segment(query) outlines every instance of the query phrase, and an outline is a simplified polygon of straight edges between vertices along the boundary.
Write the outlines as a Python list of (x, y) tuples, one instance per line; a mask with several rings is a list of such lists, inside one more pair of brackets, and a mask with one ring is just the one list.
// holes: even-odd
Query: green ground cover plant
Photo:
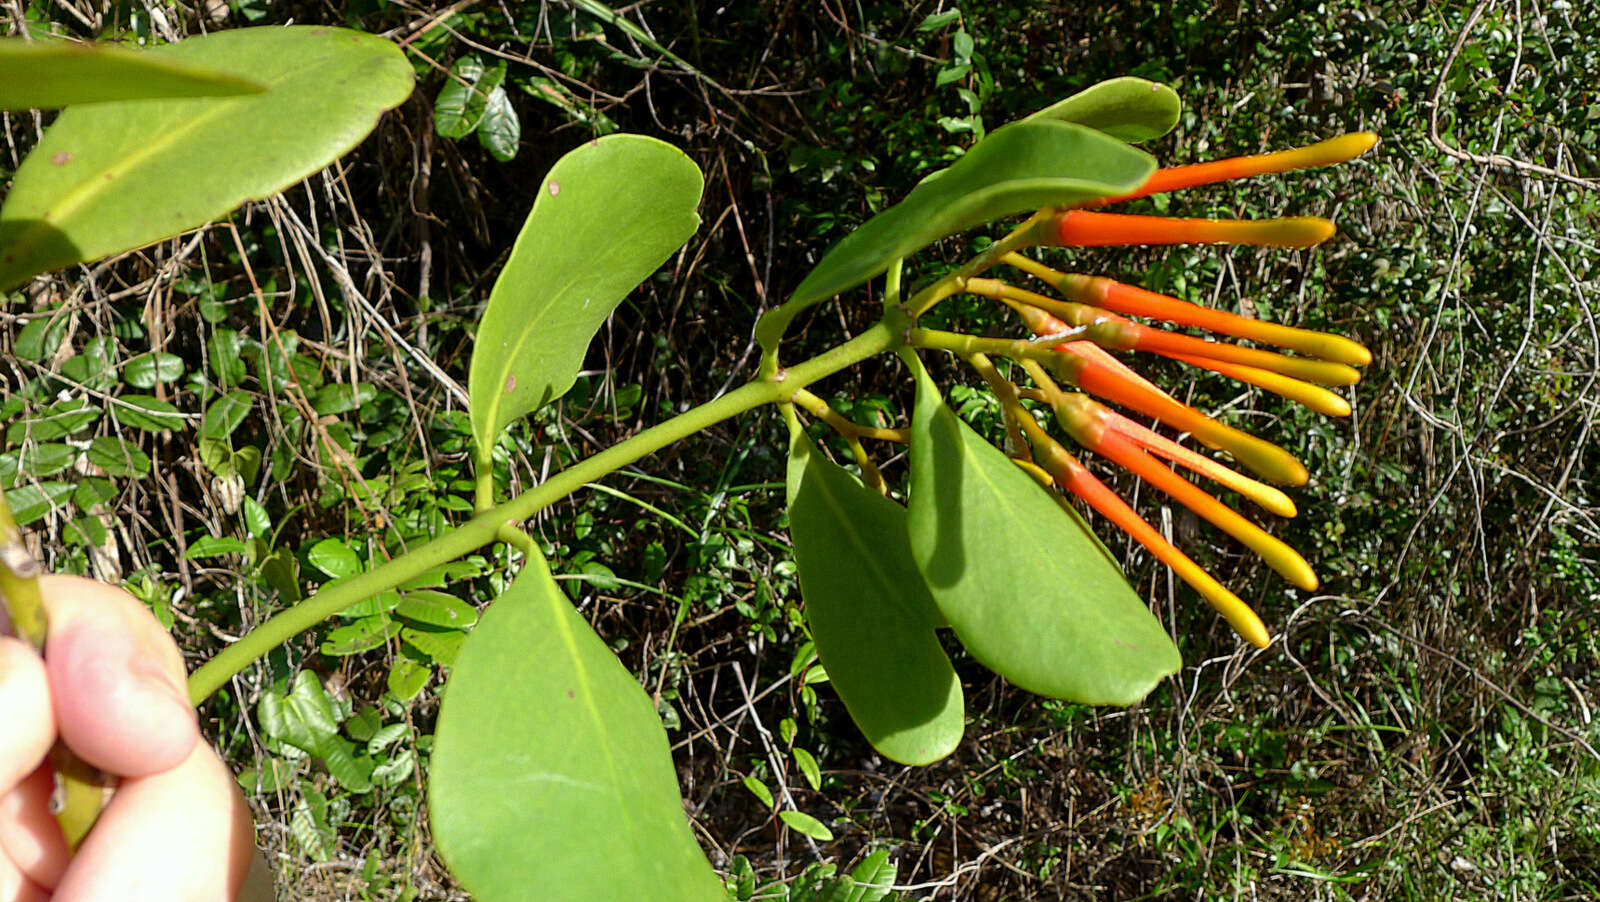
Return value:
[[(1199, 561), (1287, 626), (1274, 654), (1244, 655), (1135, 551), (1120, 556), (1174, 631), (1188, 668), (1126, 715), (1017, 695), (952, 646), (951, 668), (968, 700), (966, 735), (954, 760), (891, 779), (851, 724), (808, 636), (781, 527), (784, 439), (774, 423), (731, 426), (542, 516), (532, 529), (559, 588), (641, 679), (679, 757), (678, 776), (714, 861), (744, 898), (787, 876), (797, 894), (832, 877), (792, 859), (851, 862), (859, 849), (891, 848), (904, 894), (1231, 895), (1248, 887), (1292, 896), (1581, 895), (1595, 880), (1584, 852), (1595, 840), (1590, 617), (1595, 588), (1586, 396), (1593, 370), (1581, 225), (1594, 219), (1583, 98), (1549, 85), (1586, 72), (1584, 14), (1560, 9), (1528, 19), (1488, 4), (1435, 18), (1348, 9), (1329, 20), (1287, 5), (1237, 15), (1163, 6), (1103, 18), (1100, 34), (1140, 46), (1144, 76), (1207, 85), (1160, 156), (1185, 159), (1306, 142), (1338, 130), (1375, 126), (1412, 178), (1325, 175), (1142, 203), (1183, 215), (1271, 214), (1298, 207), (1273, 192), (1321, 192), (1354, 239), (1315, 254), (1112, 251), (1103, 271), (1185, 299), (1243, 295), (1261, 316), (1363, 337), (1388, 374), (1347, 428), (1201, 380), (1186, 401), (1273, 426), (1318, 475), (1284, 536), (1307, 552), (1336, 594), (1289, 595), (1228, 546), (1200, 543)], [(540, 116), (550, 132), (647, 128), (651, 109), (582, 86), (636, 78), (683, 108), (722, 115), (687, 145), (706, 173), (708, 231), (608, 321), (567, 396), (485, 451), (451, 388), (468, 369), (462, 340), (539, 182), (496, 170), (493, 149), (451, 144), (427, 108), (443, 72), (414, 58), (426, 85), (340, 172), (154, 251), (37, 284), (12, 322), (16, 364), (55, 393), (27, 417), (70, 438), (92, 428), (99, 474), (43, 515), (63, 539), (48, 564), (123, 576), (185, 635), (198, 660), (321, 581), (352, 577), (473, 512), (486, 462), (501, 486), (543, 478), (749, 373), (756, 351), (722, 334), (792, 294), (823, 249), (1040, 100), (1000, 87), (1056, 49), (1081, 62), (1066, 85), (1088, 86), (1105, 48), (1046, 34), (1050, 12), (950, 9), (888, 27), (880, 9), (832, 26), (789, 18), (775, 31), (831, 49), (812, 63), (784, 62), (826, 85), (793, 101), (768, 98), (737, 69), (707, 68), (703, 45), (759, 26), (740, 13), (709, 28), (710, 9), (611, 17), (553, 6), (547, 35), (518, 37), (519, 16), (469, 12), (407, 44), (447, 68), (459, 53), (504, 53), (526, 136)], [(208, 711), (242, 766), (286, 861), (320, 861), (305, 896), (448, 896), (420, 838), (421, 775), (433, 753), (437, 668), (449, 666), (478, 614), (425, 594), (387, 612), (358, 610), (235, 678)], [(836, 410), (860, 423), (894, 423), (913, 403), (869, 365)], [(501, 593), (517, 553), (500, 544), (458, 562), (434, 587)], [(799, 321), (799, 348), (865, 332), (881, 297)], [(936, 370), (954, 407), (998, 438), (1005, 421), (992, 397)], [(999, 328), (986, 304), (953, 298), (922, 325), (968, 332)], [(16, 459), (17, 488), (40, 492), (88, 451)], [(1196, 63), (1185, 49), (1243, 35), (1264, 52)], [(424, 200), (377, 160), (426, 156)], [(1466, 127), (1476, 104), (1519, 123), (1514, 141)], [(1433, 89), (1459, 99), (1432, 123), (1405, 102)], [(1431, 39), (1435, 68), (1408, 75), (1394, 60)], [(1532, 537), (1512, 548), (1490, 540), (1503, 522)], [(944, 242), (956, 259), (988, 248), (971, 236)], [(1508, 284), (1522, 287), (1523, 304), (1486, 303)], [(425, 211), (420, 223), (392, 227), (401, 207)], [(929, 261), (911, 285), (946, 274)], [(262, 319), (261, 298), (292, 312)], [(1175, 508), (1171, 534), (1195, 533)], [(1486, 83), (1515, 98), (1487, 104)]]

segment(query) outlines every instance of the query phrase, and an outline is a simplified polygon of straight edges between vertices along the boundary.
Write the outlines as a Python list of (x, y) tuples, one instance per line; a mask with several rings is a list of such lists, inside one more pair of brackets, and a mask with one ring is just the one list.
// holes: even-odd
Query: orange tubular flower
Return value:
[(1135, 192), (1088, 203), (1083, 206), (1102, 206), (1175, 190), (1272, 173), (1280, 173), (1346, 162), (1363, 154), (1375, 146), (1379, 136), (1372, 132), (1358, 132), (1339, 136), (1309, 146), (1264, 154), (1248, 155), (1203, 163), (1165, 168), (1157, 171)]
[(1335, 227), (1327, 220), (1315, 217), (1250, 220), (1176, 219), (1167, 217), (1101, 213), (1081, 210), (1069, 210), (1055, 215), (1050, 232), (1050, 244), (1065, 247), (1101, 247), (1105, 246), (1221, 243), (1293, 248), (1306, 248), (1322, 243), (1335, 234)]
[(1057, 443), (1045, 436), (1043, 441), (1035, 441), (1035, 452), (1040, 462), (1058, 484), (1089, 505), (1137, 541), (1193, 588), (1225, 618), (1236, 632), (1256, 647), (1265, 649), (1270, 643), (1270, 636), (1257, 613), (1147, 523), (1124, 501)]
[[(1158, 457), (1231, 489), (1270, 512), (1291, 518), (1297, 513), (1293, 501), (1282, 492), (1185, 447), (1081, 394), (1056, 387), (1052, 375), (1089, 393), (1188, 433), (1210, 448), (1221, 449), (1261, 477), (1283, 485), (1302, 485), (1310, 478), (1306, 468), (1280, 447), (1221, 423), (1184, 404), (1129, 369), (1107, 351), (1148, 351), (1272, 391), (1326, 415), (1349, 416), (1349, 402), (1322, 386), (1352, 385), (1371, 361), (1371, 352), (1349, 338), (1269, 323), (1187, 302), (1103, 277), (1060, 271), (1012, 252), (1002, 261), (1047, 283), (1065, 299), (1058, 300), (990, 279), (968, 279), (966, 290), (1000, 300), (1018, 312), (1031, 332), (1048, 340), (1058, 338), (1052, 374), (1035, 359), (1022, 360), (1038, 388), (1023, 391), (1024, 396), (1050, 403), (1060, 426), (1082, 446), (1132, 472), (1242, 542), (1293, 585), (1311, 592), (1319, 583), (1309, 564), (1295, 551), (1164, 464)], [(1226, 243), (1295, 248), (1313, 247), (1335, 234), (1333, 223), (1313, 216), (1249, 221), (1171, 218), (1103, 213), (1079, 208), (1057, 212), (1043, 224), (1040, 243), (1060, 247), (1195, 243)], [(1260, 648), (1269, 644), (1268, 632), (1251, 609), (1175, 548), (1028, 417), (1021, 418), (1038, 465), (1061, 487), (1091, 506), (1141, 544), (1216, 607), (1239, 634)], [(1186, 187), (1348, 161), (1372, 148), (1378, 138), (1364, 131), (1292, 150), (1159, 170), (1136, 192), (1079, 205), (1095, 207)], [(1130, 320), (1130, 315), (1284, 349), (1284, 353), (1185, 335)]]

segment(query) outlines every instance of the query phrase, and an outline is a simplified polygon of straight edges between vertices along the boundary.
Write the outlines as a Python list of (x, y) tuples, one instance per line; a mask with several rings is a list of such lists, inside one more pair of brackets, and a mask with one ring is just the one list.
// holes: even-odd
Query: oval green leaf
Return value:
[(473, 606), (456, 596), (433, 590), (422, 589), (409, 591), (402, 594), (401, 600), (394, 610), (397, 615), (409, 620), (429, 625), (453, 629), (468, 629), (478, 621), (478, 612)]
[(964, 728), (962, 687), (933, 629), (943, 620), (913, 560), (907, 533), (905, 509), (862, 485), (853, 475), (824, 458), (802, 431), (792, 436), (788, 473), (790, 528), (807, 619), (822, 664), (855, 723), (879, 753), (896, 762), (923, 766), (948, 756), (959, 744)]
[(94, 439), (87, 453), (87, 460), (98, 467), (108, 476), (132, 477), (142, 477), (150, 471), (152, 461), (137, 445), (113, 436), (104, 436)]
[(796, 311), (847, 290), (883, 272), (892, 260), (906, 257), (938, 239), (998, 218), (1050, 206), (1065, 206), (1095, 198), (1126, 193), (1142, 185), (1156, 167), (1153, 157), (1097, 130), (1069, 122), (1046, 119), (1020, 122), (996, 130), (969, 150), (958, 162), (918, 185), (900, 203), (869, 220), (832, 249), (798, 287), (786, 306)]
[(508, 162), (517, 155), (521, 134), (521, 123), (504, 87), (497, 85), (490, 93), (477, 131), (480, 144), (488, 150), (495, 159), (501, 162)]
[(1176, 92), (1166, 85), (1134, 77), (1121, 77), (1100, 82), (1029, 116), (1022, 121), (1053, 120), (1073, 122), (1104, 132), (1123, 141), (1140, 142), (1160, 137), (1177, 125), (1183, 104)]
[(57, 401), (38, 415), (20, 418), (6, 426), (6, 440), (8, 444), (18, 444), (28, 440), (43, 442), (73, 434), (86, 428), (99, 418), (101, 411), (84, 398), (70, 398), (65, 400)]
[(156, 54), (110, 45), (82, 44), (56, 40), (27, 41), (12, 38), (0, 39), (0, 110), (46, 109), (78, 104), (156, 98), (225, 96), (261, 93), (265, 88), (258, 83), (236, 75), (186, 63)]
[(31, 483), (4, 492), (5, 499), (18, 526), (25, 526), (42, 518), (52, 510), (64, 504), (74, 490), (74, 483), (49, 481)]
[(448, 667), (452, 667), (467, 634), (459, 630), (430, 627), (406, 626), (400, 633), (401, 641), (434, 663)]
[(445, 691), (437, 728), (429, 794), (433, 838), (452, 872), (478, 902), (518, 902), (531, 898), (604, 902), (639, 899), (692, 902), (724, 898), (719, 881), (696, 842), (685, 818), (665, 730), (649, 697), (558, 589), (541, 557), (533, 555), (511, 586), (491, 605), (461, 651)]
[(206, 409), (202, 417), (201, 434), (204, 438), (216, 440), (226, 439), (242, 424), (253, 404), (253, 396), (249, 392), (235, 389), (213, 399)]
[(359, 555), (340, 539), (331, 537), (319, 541), (308, 550), (307, 558), (310, 563), (329, 577), (336, 579), (348, 579), (360, 573), (363, 567)]
[(182, 375), (184, 370), (183, 359), (176, 355), (163, 352), (148, 352), (131, 359), (123, 365), (121, 372), (124, 381), (135, 387), (146, 389), (153, 388), (156, 384), (174, 381)]
[(400, 633), (402, 627), (400, 623), (379, 618), (366, 618), (352, 624), (331, 630), (319, 647), (320, 654), (336, 657), (352, 655), (378, 648)]
[(435, 101), (434, 116), (436, 132), (443, 137), (458, 139), (469, 135), (478, 125), (485, 112), (490, 92), (502, 82), (506, 73), (506, 63), (500, 60), (494, 67), (485, 67), (478, 55), (470, 54), (457, 61)]
[(488, 460), (496, 437), (507, 424), (559, 397), (572, 386), (592, 337), (621, 300), (686, 241), (699, 224), (697, 208), (703, 183), (699, 168), (677, 148), (650, 137), (619, 134), (589, 142), (561, 157), (541, 182), (537, 200), (493, 289), (479, 326), (469, 377), (470, 412), (480, 460)]
[(0, 290), (51, 269), (116, 253), (181, 233), (222, 216), (249, 200), (268, 197), (313, 173), (355, 146), (373, 129), (380, 114), (402, 102), (411, 93), (412, 67), (397, 46), (381, 38), (343, 29), (298, 26), (223, 31), (146, 51), (160, 59), (218, 70), (266, 84), (265, 93), (221, 98), (136, 100), (69, 108), (60, 115), (19, 169), (0, 213)]
[(791, 828), (813, 839), (825, 842), (833, 840), (834, 836), (828, 828), (813, 816), (796, 810), (786, 810), (779, 813), (779, 818)]
[(155, 432), (182, 429), (188, 417), (173, 404), (151, 396), (141, 395), (125, 395), (116, 399), (110, 408), (114, 417), (120, 424), (133, 428)]
[(1164, 629), (1126, 582), (1120, 570), (1080, 517), (1058, 503), (1005, 456), (952, 413), (914, 356), (906, 355), (918, 373), (910, 455), (911, 487), (908, 522), (911, 547), (933, 597), (967, 650), (992, 670), (1030, 692), (1085, 704), (1133, 704), (1181, 666), (1180, 654)]

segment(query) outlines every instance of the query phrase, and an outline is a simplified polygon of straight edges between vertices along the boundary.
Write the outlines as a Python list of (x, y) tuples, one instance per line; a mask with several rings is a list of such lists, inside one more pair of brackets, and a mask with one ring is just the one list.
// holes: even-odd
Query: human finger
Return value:
[(53, 902), (234, 902), (254, 854), (254, 831), (249, 811), (230, 774), (208, 746), (197, 744), (182, 764), (161, 774), (124, 781), (54, 891)]
[(0, 851), (0, 902), (48, 902), (49, 898), (44, 889), (28, 879), (14, 863), (8, 860), (3, 851)]
[(71, 854), (58, 823), (51, 812), (50, 799), (54, 785), (52, 767), (44, 762), (7, 793), (0, 796), (0, 855), (4, 855), (32, 882), (48, 889), (56, 885), (64, 872)]
[(188, 703), (181, 655), (163, 628), (140, 602), (121, 589), (79, 577), (55, 575), (41, 578), (40, 589), (50, 621), (45, 657), (57, 726), (63, 739), (82, 759), (103, 770), (124, 777), (145, 776), (171, 768), (187, 759), (200, 739), (194, 712)]
[(0, 636), (0, 724), (5, 724), (0, 736), (0, 796), (5, 794), (42, 762), (55, 736), (49, 690), (44, 663), (22, 642), (12, 637)]

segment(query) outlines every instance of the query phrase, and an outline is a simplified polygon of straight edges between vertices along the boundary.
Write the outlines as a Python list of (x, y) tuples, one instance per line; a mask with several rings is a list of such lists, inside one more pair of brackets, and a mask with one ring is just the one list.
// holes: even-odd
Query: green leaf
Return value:
[(453, 666), (467, 634), (461, 630), (411, 626), (406, 626), (398, 633), (401, 639), (434, 663), (448, 667)]
[(345, 737), (332, 736), (324, 738), (313, 754), (324, 762), (329, 772), (344, 789), (358, 793), (371, 791), (372, 787), (371, 778), (375, 763), (369, 758), (356, 756), (355, 745)]
[(1030, 692), (1086, 704), (1133, 704), (1181, 665), (1180, 654), (1163, 628), (1128, 585), (1116, 564), (1079, 516), (1057, 502), (1001, 452), (953, 415), (914, 356), (906, 355), (918, 374), (910, 456), (909, 530), (911, 546), (932, 595), (966, 648), (990, 669)]
[(77, 449), (69, 445), (56, 443), (28, 443), (19, 450), (0, 455), (0, 485), (9, 486), (16, 484), (22, 477), (39, 478), (51, 476), (73, 465), (79, 453)]
[(272, 524), (270, 516), (262, 505), (253, 498), (247, 495), (241, 499), (241, 512), (249, 534), (253, 537), (266, 540), (271, 534)]
[(138, 477), (146, 475), (151, 470), (151, 459), (134, 444), (112, 436), (105, 436), (94, 440), (87, 452), (88, 461), (102, 469), (106, 475), (116, 477)]
[(99, 418), (101, 411), (84, 398), (70, 398), (55, 403), (38, 415), (17, 420), (7, 427), (6, 440), (8, 444), (20, 444), (26, 440), (45, 442), (81, 431)]
[(469, 376), (470, 414), (480, 460), (487, 460), (503, 426), (559, 397), (572, 386), (592, 336), (623, 298), (685, 242), (698, 225), (697, 207), (703, 182), (698, 168), (680, 150), (653, 138), (618, 134), (588, 142), (562, 157), (543, 179), (536, 202), (493, 289), (479, 327)]
[(1019, 122), (997, 130), (975, 145), (955, 164), (922, 181), (903, 201), (869, 220), (830, 250), (796, 290), (786, 306), (794, 312), (845, 291), (883, 272), (892, 260), (904, 258), (939, 238), (1006, 216), (1130, 191), (1144, 183), (1156, 166), (1151, 156), (1103, 133), (1074, 123), (1043, 120)]
[(88, 515), (75, 517), (64, 525), (62, 536), (67, 542), (94, 547), (104, 546), (107, 536), (107, 528), (98, 516)]
[(48, 109), (77, 104), (154, 98), (223, 96), (261, 93), (266, 89), (262, 85), (235, 75), (185, 63), (148, 52), (140, 52), (110, 45), (81, 44), (55, 40), (26, 41), (19, 39), (0, 39), (0, 110)]
[(813, 790), (821, 790), (821, 771), (815, 759), (806, 749), (796, 748), (791, 751), (804, 778)]
[(111, 372), (111, 364), (107, 357), (107, 352), (114, 346), (114, 339), (109, 335), (100, 335), (90, 340), (82, 352), (69, 357), (60, 364), (59, 371), (63, 378), (79, 385), (90, 385), (100, 388), (106, 387), (107, 381), (105, 377)]
[(204, 412), (200, 432), (203, 439), (220, 440), (228, 438), (246, 418), (253, 404), (252, 394), (243, 390), (235, 389), (213, 399)]
[(261, 697), (257, 709), (258, 721), (266, 737), (274, 743), (280, 743), (310, 754), (317, 754), (326, 742), (337, 734), (338, 722), (332, 704), (316, 674), (302, 669), (295, 677), (289, 692), (283, 696), (269, 691)]
[(338, 538), (327, 538), (316, 543), (307, 553), (308, 561), (328, 576), (334, 578), (348, 578), (361, 572), (361, 563), (359, 555)]
[(143, 430), (158, 432), (183, 428), (186, 417), (179, 409), (170, 403), (150, 396), (138, 395), (124, 395), (115, 399), (111, 407), (113, 417), (122, 425)]
[(477, 128), (479, 141), (498, 161), (507, 162), (516, 157), (521, 135), (521, 124), (505, 88), (498, 85), (490, 92), (483, 116)]
[(403, 593), (401, 601), (394, 610), (397, 615), (416, 622), (445, 628), (466, 629), (474, 625), (478, 619), (478, 612), (474, 607), (456, 596), (441, 592), (428, 590), (416, 590)]
[(160, 383), (172, 382), (183, 375), (183, 359), (177, 355), (161, 352), (149, 352), (133, 358), (123, 365), (121, 373), (124, 381), (137, 388), (149, 389)]
[(219, 98), (126, 101), (69, 108), (59, 116), (17, 171), (0, 216), (0, 290), (47, 270), (108, 255), (170, 237), (220, 217), (249, 200), (265, 198), (319, 170), (359, 143), (373, 129), (380, 114), (402, 102), (411, 91), (412, 67), (397, 46), (378, 37), (336, 28), (297, 26), (222, 31), (145, 51), (154, 58), (248, 77), (269, 87), (265, 93)]
[(288, 832), (305, 855), (319, 862), (327, 862), (340, 852), (340, 846), (337, 837), (327, 821), (329, 804), (327, 798), (306, 780), (299, 785), (301, 798), (296, 802), (289, 819)]
[(386, 685), (389, 691), (402, 702), (409, 701), (422, 692), (432, 674), (432, 666), (403, 655), (396, 658), (388, 676)]
[(324, 416), (342, 414), (356, 409), (376, 397), (377, 387), (371, 384), (351, 384), (335, 383), (321, 387), (310, 399), (314, 410), (319, 415)]
[(74, 484), (66, 482), (38, 482), (5, 491), (5, 500), (18, 526), (25, 526), (42, 518), (53, 509), (65, 503), (67, 498), (74, 490)]
[(275, 794), (292, 788), (295, 782), (294, 765), (276, 758), (267, 758), (262, 763), (260, 770), (251, 769), (241, 772), (236, 780), (246, 793)]
[(247, 370), (243, 354), (245, 340), (236, 329), (216, 329), (207, 345), (207, 353), (209, 368), (218, 385), (225, 389), (239, 385), (244, 380)]
[(429, 808), (434, 838), (453, 874), (479, 902), (520, 902), (533, 896), (600, 902), (639, 899), (693, 902), (726, 898), (686, 822), (665, 731), (653, 702), (555, 585), (542, 558), (534, 553), (511, 586), (488, 609), (461, 652), (443, 696), (432, 761)]
[(844, 902), (878, 902), (888, 896), (897, 875), (897, 868), (889, 859), (888, 850), (881, 849), (865, 857), (851, 873), (850, 877), (857, 885), (845, 898)]
[(244, 541), (231, 537), (203, 536), (188, 544), (184, 554), (185, 559), (196, 559), (219, 556), (230, 554), (245, 554), (248, 550), (248, 546)]
[(32, 362), (40, 362), (59, 348), (63, 334), (71, 319), (60, 311), (55, 311), (48, 314), (36, 316), (28, 320), (16, 336), (14, 350), (17, 357)]
[(301, 599), (299, 575), (299, 563), (292, 550), (287, 548), (278, 548), (265, 555), (259, 563), (259, 572), (262, 579), (277, 592), (284, 603), (291, 604)]
[(1106, 133), (1123, 141), (1141, 142), (1160, 137), (1177, 125), (1183, 104), (1176, 92), (1166, 85), (1134, 77), (1120, 77), (1101, 82), (1026, 117), (1023, 121), (1052, 120), (1074, 122)]
[(879, 753), (899, 763), (922, 765), (944, 758), (956, 748), (964, 732), (962, 687), (933, 629), (943, 620), (914, 562), (907, 533), (905, 509), (862, 485), (844, 469), (826, 460), (802, 431), (792, 435), (789, 466), (790, 528), (808, 625), (824, 668), (854, 721)]
[(77, 482), (73, 492), (73, 501), (80, 509), (89, 510), (114, 498), (117, 494), (116, 486), (111, 480), (101, 477), (86, 477)]
[(469, 55), (460, 59), (452, 69), (435, 102), (434, 117), (436, 132), (443, 137), (457, 139), (465, 137), (478, 127), (485, 113), (491, 92), (504, 80), (507, 69), (505, 61), (497, 61), (493, 67), (486, 67), (477, 55)]
[(348, 656), (381, 647), (402, 630), (402, 624), (379, 617), (361, 619), (355, 623), (331, 630), (319, 647), (319, 653), (330, 656)]
[(831, 841), (834, 837), (830, 830), (813, 816), (794, 810), (779, 811), (779, 817), (786, 825), (804, 835), (820, 841)]
[(354, 619), (392, 612), (399, 603), (400, 597), (399, 592), (389, 591), (384, 591), (346, 608), (339, 612), (339, 616), (348, 619)]
[(260, 450), (253, 446), (246, 446), (233, 453), (232, 463), (235, 470), (241, 477), (247, 486), (254, 484), (260, 471), (261, 456)]
[(772, 792), (764, 783), (753, 776), (745, 776), (742, 781), (743, 785), (759, 800), (770, 809), (776, 806)]

